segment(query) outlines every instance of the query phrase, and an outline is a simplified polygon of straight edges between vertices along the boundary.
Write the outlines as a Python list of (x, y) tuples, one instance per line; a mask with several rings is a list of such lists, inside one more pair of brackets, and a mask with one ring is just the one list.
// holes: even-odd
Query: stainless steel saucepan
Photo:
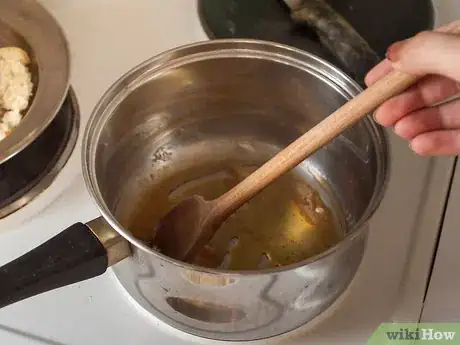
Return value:
[[(181, 183), (211, 175), (233, 162), (259, 165), (361, 91), (359, 86), (339, 70), (315, 56), (289, 47), (261, 41), (243, 40), (215, 40), (177, 48), (149, 60), (127, 73), (108, 90), (94, 110), (84, 137), (82, 167), (87, 187), (103, 216), (86, 224), (78, 223), (21, 257), (0, 268), (0, 306), (4, 306), (43, 292), (102, 274), (112, 265), (122, 285), (144, 308), (178, 329), (203, 337), (231, 341), (271, 337), (299, 327), (327, 309), (343, 292), (354, 278), (363, 256), (368, 230), (367, 223), (383, 198), (388, 170), (388, 149), (384, 132), (368, 117), (299, 165), (295, 172), (314, 186), (332, 213), (341, 219), (343, 235), (338, 242), (297, 262), (245, 270), (230, 270), (223, 266), (211, 268), (172, 260), (151, 247), (150, 241), (155, 217), (165, 212), (164, 199), (176, 195)], [(291, 239), (284, 244), (288, 247), (296, 241)]]

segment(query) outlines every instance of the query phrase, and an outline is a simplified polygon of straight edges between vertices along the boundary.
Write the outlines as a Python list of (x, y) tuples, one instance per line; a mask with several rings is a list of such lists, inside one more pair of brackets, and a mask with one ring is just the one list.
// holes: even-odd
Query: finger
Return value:
[(460, 36), (442, 32), (422, 32), (410, 39), (403, 42), (399, 42), (393, 45), (388, 49), (387, 56), (389, 60), (393, 62), (393, 68), (414, 74), (439, 74), (460, 81), (460, 65), (457, 60), (460, 55)]
[(393, 70), (392, 65), (392, 63), (387, 59), (385, 59), (371, 69), (367, 74), (365, 78), (365, 83), (368, 87), (374, 84), (374, 83)]
[(401, 94), (390, 99), (383, 104), (375, 111), (374, 116), (375, 120), (384, 126), (392, 126), (409, 113), (422, 108), (432, 106), (442, 101), (460, 93), (460, 84), (452, 79), (440, 76), (428, 76)]
[[(378, 80), (387, 74), (393, 69), (391, 60), (385, 59), (369, 71), (365, 79), (365, 83), (368, 87), (373, 84)], [(453, 29), (460, 27), (460, 20), (449, 23), (449, 24), (440, 27), (435, 30), (435, 32), (443, 33), (447, 33)], [(388, 56), (393, 56), (393, 60), (398, 52), (397, 52), (408, 40), (404, 40), (402, 41), (396, 42), (391, 46), (389, 47)]]
[(394, 132), (401, 137), (407, 140), (410, 140), (423, 133), (446, 129), (460, 129), (460, 100), (456, 100), (430, 108), (425, 108), (414, 112), (404, 117), (395, 124), (394, 128)]
[(438, 28), (434, 31), (442, 32), (446, 32), (451, 31), (460, 27), (460, 20), (455, 20), (457, 21), (454, 21)]
[(417, 136), (410, 142), (411, 149), (418, 154), (424, 156), (447, 156), (458, 155), (460, 152), (460, 130), (443, 130), (424, 133)]

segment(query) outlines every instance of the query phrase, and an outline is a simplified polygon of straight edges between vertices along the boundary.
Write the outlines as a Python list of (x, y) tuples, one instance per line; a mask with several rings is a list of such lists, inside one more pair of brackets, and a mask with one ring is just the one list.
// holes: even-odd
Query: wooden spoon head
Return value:
[(188, 260), (193, 258), (197, 253), (201, 249), (207, 244), (212, 237), (214, 233), (209, 227), (209, 215), (212, 209), (212, 202), (207, 201), (200, 196), (194, 196), (185, 200), (172, 209), (160, 222), (155, 231), (154, 245), (158, 247), (162, 253), (172, 258), (179, 260)]

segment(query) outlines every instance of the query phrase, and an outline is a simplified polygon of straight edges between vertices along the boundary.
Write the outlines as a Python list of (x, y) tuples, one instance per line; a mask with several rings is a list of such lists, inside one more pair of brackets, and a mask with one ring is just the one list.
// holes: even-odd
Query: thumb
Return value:
[(460, 65), (459, 61), (460, 53), (460, 35), (456, 35), (443, 32), (422, 32), (407, 40), (398, 42), (389, 47), (387, 54), (387, 58), (392, 62), (395, 69), (414, 74), (436, 74), (445, 76), (455, 80), (460, 81)]

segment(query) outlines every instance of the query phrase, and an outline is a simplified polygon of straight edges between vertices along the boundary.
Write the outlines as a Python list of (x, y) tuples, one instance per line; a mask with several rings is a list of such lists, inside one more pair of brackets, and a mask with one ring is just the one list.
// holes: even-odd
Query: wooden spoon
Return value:
[[(157, 228), (154, 241), (156, 246), (165, 254), (175, 259), (188, 261), (194, 258), (211, 239), (222, 223), (235, 211), (280, 176), (296, 166), (309, 156), (321, 148), (390, 98), (399, 94), (419, 80), (422, 76), (411, 75), (398, 71), (393, 71), (344, 105), (280, 152), (236, 186), (218, 198), (208, 201), (199, 196), (194, 196), (184, 201), (177, 206), (161, 220)], [(456, 25), (448, 32), (458, 32), (460, 27)]]
[(154, 241), (155, 245), (164, 254), (178, 260), (190, 261), (209, 242), (222, 223), (234, 212), (280, 176), (296, 166), (312, 154), (332, 140), (390, 98), (400, 93), (417, 81), (419, 77), (397, 71), (393, 71), (370, 87), (348, 102), (288, 146), (233, 188), (215, 200), (206, 200), (200, 196), (194, 196), (183, 201), (170, 211), (160, 222), (157, 228)]

